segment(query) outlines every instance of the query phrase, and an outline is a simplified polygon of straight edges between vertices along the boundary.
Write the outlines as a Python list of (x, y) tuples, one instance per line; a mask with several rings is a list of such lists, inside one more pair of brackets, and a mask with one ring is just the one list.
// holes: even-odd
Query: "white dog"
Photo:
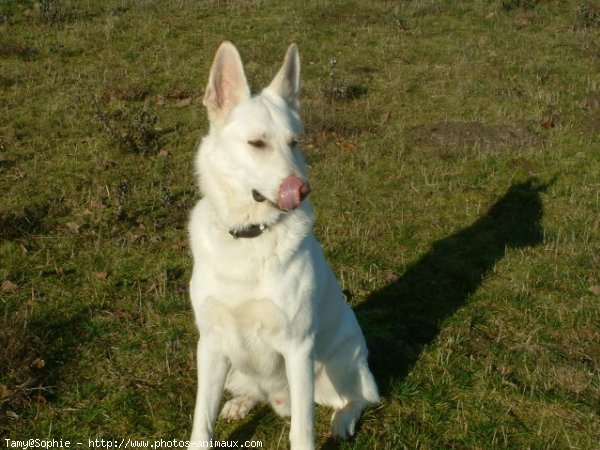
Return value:
[(379, 401), (377, 387), (368, 366), (365, 340), (352, 310), (345, 302), (340, 288), (312, 232), (313, 213), (305, 198), (310, 192), (305, 166), (298, 145), (301, 127), (298, 111), (300, 61), (296, 44), (289, 47), (282, 67), (270, 85), (258, 95), (251, 97), (239, 53), (231, 43), (225, 41), (219, 48), (214, 59), (203, 101), (208, 111), (210, 130), (199, 146), (196, 165), (203, 197), (193, 209), (189, 226), (194, 265), (190, 288), (192, 304), (201, 337), (198, 344), (198, 388), (190, 444), (211, 440), (223, 388), (227, 389), (233, 396), (222, 408), (220, 418), (242, 419), (257, 402), (268, 402), (278, 415), (291, 417), (290, 442), (293, 450), (314, 449), (314, 401), (333, 408), (332, 425), (334, 434), (342, 439), (353, 435), (356, 421), (367, 404)]

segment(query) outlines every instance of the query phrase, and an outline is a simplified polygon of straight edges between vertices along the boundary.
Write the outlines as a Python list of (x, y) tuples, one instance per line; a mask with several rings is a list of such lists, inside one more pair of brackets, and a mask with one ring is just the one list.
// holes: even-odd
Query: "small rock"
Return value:
[(31, 366), (31, 367), (36, 369), (40, 369), (44, 367), (46, 363), (44, 362), (46, 361), (41, 358), (36, 358), (32, 361)]
[(12, 292), (18, 289), (18, 285), (9, 280), (7, 280), (2, 283), (1, 288), (2, 292)]
[(600, 295), (600, 284), (596, 284), (598, 285), (594, 285), (589, 288), (588, 291), (594, 295)]

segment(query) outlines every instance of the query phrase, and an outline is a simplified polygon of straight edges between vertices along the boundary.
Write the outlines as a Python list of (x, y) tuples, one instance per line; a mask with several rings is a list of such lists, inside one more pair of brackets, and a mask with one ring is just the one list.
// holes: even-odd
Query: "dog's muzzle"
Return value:
[(289, 176), (282, 181), (279, 190), (278, 202), (274, 202), (270, 200), (255, 189), (252, 190), (252, 197), (257, 202), (262, 202), (267, 201), (274, 207), (282, 211), (291, 211), (299, 207), (302, 202), (307, 198), (311, 191), (310, 184), (297, 176)]

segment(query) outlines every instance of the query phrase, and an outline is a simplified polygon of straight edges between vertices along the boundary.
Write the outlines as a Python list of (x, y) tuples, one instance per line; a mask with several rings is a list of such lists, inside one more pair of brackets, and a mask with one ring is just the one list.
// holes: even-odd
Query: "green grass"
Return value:
[[(0, 435), (1, 439), (188, 439), (196, 384), (195, 355), (196, 334), (187, 294), (191, 263), (185, 230), (188, 212), (198, 198), (192, 164), (197, 138), (207, 131), (206, 115), (200, 101), (214, 52), (221, 41), (230, 38), (238, 47), (255, 91), (274, 76), (289, 42), (299, 43), (303, 65), (304, 148), (310, 165), (317, 234), (359, 318), (370, 349), (370, 361), (384, 401), (366, 410), (354, 440), (339, 444), (330, 438), (328, 410), (317, 408), (317, 438), (320, 447), (349, 449), (444, 448), (600, 449), (600, 103), (600, 5), (593, 1), (336, 1), (316, 2), (151, 0), (98, 2), (69, 0), (41, 1), (0, 1)], [(265, 448), (286, 448), (289, 423), (261, 406), (240, 423), (217, 423), (218, 439), (262, 440)]]

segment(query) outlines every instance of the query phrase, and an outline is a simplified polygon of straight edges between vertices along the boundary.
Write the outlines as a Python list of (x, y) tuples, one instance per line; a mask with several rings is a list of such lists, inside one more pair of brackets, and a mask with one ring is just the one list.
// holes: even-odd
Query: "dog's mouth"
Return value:
[(267, 201), (275, 208), (285, 212), (291, 211), (299, 207), (302, 202), (307, 198), (311, 191), (309, 183), (296, 176), (289, 176), (282, 181), (279, 190), (278, 201), (274, 202), (266, 197), (257, 190), (253, 189), (252, 194), (253, 199), (257, 202), (262, 202)]

